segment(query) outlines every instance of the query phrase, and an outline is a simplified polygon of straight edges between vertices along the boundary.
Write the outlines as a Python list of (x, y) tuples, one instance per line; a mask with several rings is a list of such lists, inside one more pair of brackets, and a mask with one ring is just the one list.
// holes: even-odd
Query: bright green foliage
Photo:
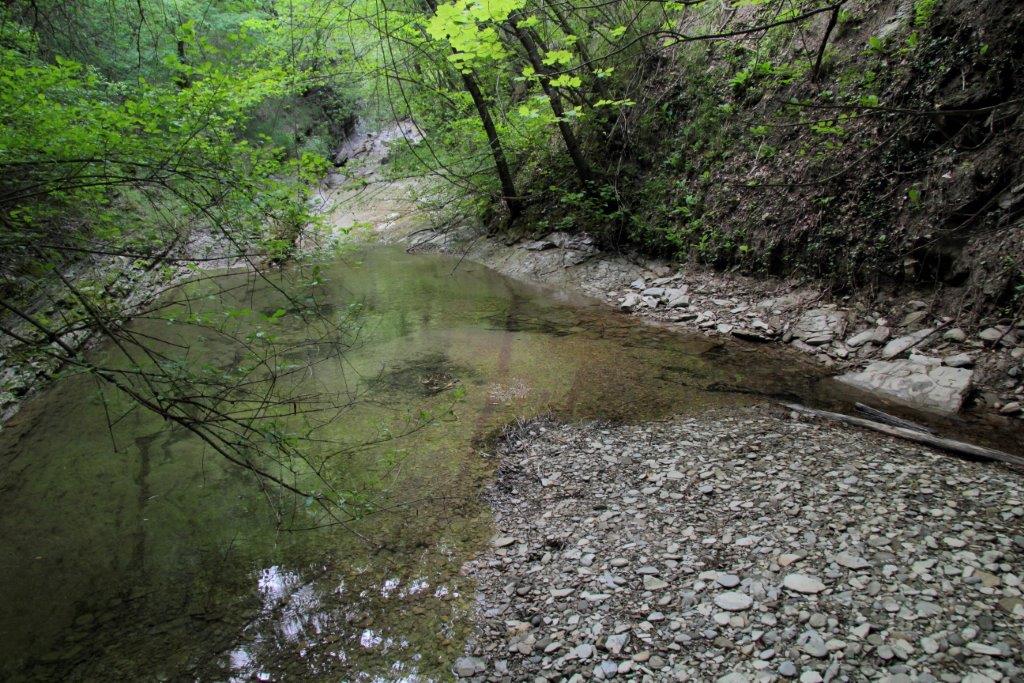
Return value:
[[(1, 178), (5, 226), (13, 235), (52, 234), (55, 226), (73, 221), (81, 236), (153, 246), (193, 225), (233, 225), (247, 245), (282, 256), (307, 215), (305, 182), (323, 172), (332, 137), (317, 126), (324, 114), (306, 105), (329, 91), (335, 102), (359, 103), (366, 128), (388, 120), (413, 119), (425, 138), (420, 144), (395, 144), (389, 168), (396, 174), (433, 176), (447, 181), (445, 205), (500, 219), (511, 196), (541, 204), (553, 185), (560, 187), (563, 220), (675, 255), (699, 244), (703, 254), (715, 252), (723, 239), (706, 226), (702, 198), (726, 158), (741, 149), (768, 166), (786, 154), (779, 131), (799, 130), (804, 142), (792, 155), (816, 164), (856, 139), (858, 115), (846, 120), (844, 111), (813, 117), (796, 108), (784, 127), (764, 115), (791, 96), (804, 105), (882, 111), (878, 80), (907, 35), (882, 38), (849, 31), (860, 19), (858, 6), (844, 5), (835, 32), (819, 55), (821, 28), (834, 8), (820, 0), (765, 0), (673, 2), (546, 3), (532, 0), (87, 0), (68, 9), (54, 0), (12, 0), (4, 27), (0, 163), (25, 165)], [(859, 68), (835, 71), (839, 36), (857, 36)], [(915, 0), (915, 29), (925, 36), (939, 0)], [(30, 24), (27, 19), (34, 5), (61, 15), (63, 21)], [(649, 182), (640, 176), (653, 166), (688, 182)], [(674, 142), (651, 159), (637, 153), (666, 141), (648, 138), (652, 130)], [(498, 176), (503, 163), (515, 187)]]
[[(120, 49), (97, 54), (95, 44), (76, 41), (72, 35), (40, 36), (18, 22), (12, 12), (3, 17), (4, 41), (0, 48), (0, 208), (5, 251), (43, 259), (39, 247), (68, 245), (143, 253), (181, 239), (196, 226), (215, 231), (231, 241), (239, 251), (274, 251), (309, 219), (305, 206), (309, 182), (323, 171), (324, 162), (307, 153), (290, 154), (247, 132), (263, 103), (296, 96), (304, 86), (304, 74), (287, 61), (289, 55), (273, 47), (266, 16), (257, 11), (258, 3), (234, 2), (215, 16), (218, 31), (191, 18), (167, 25), (139, 44), (135, 64), (128, 66)], [(85, 30), (100, 31), (98, 4), (83, 2), (72, 19)], [(103, 34), (118, 46), (119, 14)], [(133, 5), (153, 13), (157, 3)], [(90, 64), (57, 51), (76, 52)]]
[(915, 0), (914, 5), (914, 25), (919, 28), (927, 25), (934, 14), (940, 0)]
[(500, 60), (507, 56), (495, 25), (507, 20), (510, 14), (524, 6), (526, 0), (454, 0), (454, 2), (439, 5), (435, 14), (428, 21), (426, 27), (427, 34), (435, 40), (448, 42), (455, 52), (448, 58), (463, 69), (469, 69), (474, 63)]

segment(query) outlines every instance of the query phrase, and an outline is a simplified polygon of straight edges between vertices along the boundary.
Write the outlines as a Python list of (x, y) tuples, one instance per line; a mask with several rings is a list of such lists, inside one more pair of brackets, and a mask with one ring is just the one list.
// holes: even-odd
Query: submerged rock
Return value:
[(474, 676), (486, 670), (486, 664), (481, 658), (468, 656), (459, 658), (455, 663), (453, 667), (453, 671), (457, 677), (466, 678)]

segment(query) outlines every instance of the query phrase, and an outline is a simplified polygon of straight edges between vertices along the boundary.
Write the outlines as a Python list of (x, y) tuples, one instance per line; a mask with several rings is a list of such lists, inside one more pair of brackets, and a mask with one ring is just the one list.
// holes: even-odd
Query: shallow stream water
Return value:
[[(317, 426), (317, 446), (338, 445), (341, 455), (325, 461), (326, 477), (350, 494), (365, 516), (348, 527), (320, 526), (314, 510), (261, 488), (247, 471), (227, 463), (187, 431), (142, 410), (129, 410), (90, 376), (70, 374), (30, 403), (0, 435), (0, 678), (9, 680), (425, 680), (445, 678), (469, 631), (473, 586), (458, 573), (462, 563), (491, 533), (479, 492), (491, 473), (490, 440), (508, 422), (549, 412), (562, 417), (636, 421), (781, 397), (819, 404), (839, 400), (821, 370), (795, 355), (665, 331), (638, 323), (597, 304), (560, 297), (470, 263), (434, 255), (410, 255), (393, 248), (375, 248), (342, 257), (313, 271), (301, 269), (264, 282), (244, 273), (222, 277), (200, 297), (208, 313), (244, 306), (273, 321), (281, 338), (317, 341), (302, 316), (287, 310), (278, 291), (312, 279), (323, 311), (350, 328), (342, 357), (329, 356), (316, 342), (296, 348), (294, 362), (309, 364), (298, 379), (309, 391), (348, 396), (344, 410)], [(229, 368), (243, 356), (240, 348), (155, 318), (136, 323), (140, 331), (182, 343), (184, 363)]]

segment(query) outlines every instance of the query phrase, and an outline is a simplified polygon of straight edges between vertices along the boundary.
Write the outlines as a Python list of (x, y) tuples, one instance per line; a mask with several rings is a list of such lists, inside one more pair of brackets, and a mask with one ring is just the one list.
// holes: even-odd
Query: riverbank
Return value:
[[(124, 325), (173, 288), (202, 273), (227, 268), (251, 267), (252, 261), (223, 239), (203, 230), (194, 230), (154, 261), (106, 253), (83, 254), (80, 260), (69, 266), (65, 275), (69, 281), (89, 291), (101, 289), (111, 313), (107, 324)], [(64, 365), (57, 356), (41, 345), (27, 347), (9, 334), (0, 335), (0, 428), (15, 416), (29, 398), (48, 387)], [(64, 282), (54, 278), (27, 306), (28, 312), (42, 320), (63, 320), (76, 329), (60, 336), (60, 344), (76, 351), (87, 349), (100, 338), (92, 321), (82, 317), (74, 327), (70, 324), (78, 313), (73, 310), (80, 303), (71, 297)], [(33, 338), (38, 332), (31, 323), (12, 313), (4, 312), (0, 319), (4, 328), (23, 338)]]
[(509, 244), (479, 235), (469, 228), (407, 235), (392, 229), (383, 230), (384, 239), (409, 241), (412, 249), (444, 251), (480, 262), (508, 275), (555, 287), (577, 289), (633, 316), (681, 330), (695, 330), (714, 337), (729, 337), (755, 344), (784, 345), (810, 357), (854, 387), (905, 408), (943, 415), (973, 412), (999, 429), (1024, 418), (1024, 321), (993, 320), (973, 327), (934, 311), (936, 301), (911, 294), (900, 298), (881, 295), (837, 298), (810, 283), (750, 278), (701, 268), (600, 252), (588, 237), (555, 232), (540, 240), (522, 240)]
[(557, 289), (576, 291), (601, 300), (635, 317), (682, 330), (695, 330), (714, 337), (731, 337), (755, 344), (783, 345), (812, 358), (847, 383), (897, 407), (949, 416), (971, 411), (998, 429), (1024, 420), (1024, 320), (999, 319), (969, 324), (967, 312), (954, 316), (947, 315), (939, 292), (909, 292), (900, 297), (875, 291), (837, 298), (813, 282), (751, 278), (688, 264), (673, 264), (632, 255), (601, 252), (587, 234), (554, 232), (539, 239), (501, 240), (485, 234), (481, 227), (451, 222), (450, 217), (425, 211), (431, 200), (429, 185), (416, 179), (390, 180), (386, 177), (387, 143), (405, 139), (415, 143), (419, 134), (407, 124), (376, 134), (367, 132), (353, 139), (347, 156), (355, 166), (329, 178), (322, 198), (329, 227), (326, 239), (353, 239), (406, 244), (410, 250), (443, 252), (481, 263), (508, 275)]
[(780, 680), (1007, 681), (1022, 674), (1021, 645), (1024, 478), (1003, 467), (964, 461), (857, 430), (810, 422), (765, 405), (647, 424), (610, 427), (599, 424), (565, 425), (539, 421), (521, 426), (503, 441), (496, 477), (485, 496), (495, 513), (495, 534), (489, 548), (465, 568), (479, 587), (477, 631), (455, 673), (480, 680), (581, 679), (764, 681)]
[(602, 252), (586, 233), (552, 232), (539, 239), (501, 239), (485, 234), (481, 227), (452, 221), (450, 217), (426, 211), (431, 202), (429, 183), (414, 179), (389, 180), (385, 174), (389, 143), (420, 140), (418, 131), (407, 122), (379, 133), (360, 133), (342, 150), (352, 167), (327, 179), (322, 199), (329, 227), (325, 240), (353, 239), (406, 244), (410, 250), (443, 252), (481, 263), (502, 273), (559, 290), (573, 290), (601, 300), (633, 316), (670, 327), (759, 344), (784, 345), (809, 356), (851, 385), (899, 407), (947, 416), (972, 411), (998, 429), (1024, 420), (1024, 319), (999, 319), (970, 323), (969, 311), (951, 317), (940, 292), (908, 292), (901, 296), (879, 292), (837, 297), (813, 282), (746, 277), (690, 264), (674, 264), (633, 255)]

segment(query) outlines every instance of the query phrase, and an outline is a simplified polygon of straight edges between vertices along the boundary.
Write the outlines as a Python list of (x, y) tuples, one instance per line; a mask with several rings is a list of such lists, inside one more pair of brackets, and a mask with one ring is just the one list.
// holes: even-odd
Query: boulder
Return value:
[(628, 293), (620, 304), (620, 309), (627, 311), (632, 311), (642, 302), (642, 298), (637, 293)]
[(973, 372), (967, 369), (917, 362), (913, 360), (875, 361), (861, 371), (840, 376), (837, 380), (858, 388), (879, 394), (909, 406), (952, 415), (959, 412), (965, 396), (971, 387)]
[(663, 298), (668, 308), (672, 308), (686, 306), (690, 305), (690, 299), (685, 288), (669, 288), (664, 291)]
[(871, 341), (875, 332), (874, 328), (857, 333), (846, 340), (846, 345), (852, 348), (857, 348), (870, 341)]
[(804, 313), (794, 326), (792, 330), (792, 336), (809, 344), (819, 344), (828, 343), (844, 334), (847, 322), (847, 314), (842, 311), (823, 309), (812, 309)]
[(894, 339), (886, 344), (881, 351), (881, 357), (888, 360), (895, 357), (914, 347), (919, 344), (934, 333), (934, 328), (927, 328), (922, 330)]
[(994, 327), (988, 328), (979, 333), (979, 338), (986, 342), (993, 343), (997, 343), (1001, 346), (1009, 348), (1017, 345), (1018, 341), (1016, 332), (1006, 325), (999, 325)]
[(1004, 327), (992, 327), (983, 330), (978, 334), (979, 338), (988, 342), (994, 342), (1000, 339), (1003, 335), (1007, 333), (1007, 329)]
[(966, 333), (961, 328), (954, 328), (945, 332), (942, 337), (945, 340), (959, 343), (965, 341), (967, 337)]
[(846, 345), (852, 348), (857, 348), (869, 342), (877, 344), (883, 344), (889, 339), (891, 332), (890, 328), (884, 326), (880, 326), (872, 329), (865, 330), (852, 336), (846, 341)]
[(971, 368), (974, 364), (974, 359), (970, 354), (964, 353), (960, 353), (944, 357), (942, 363), (950, 367), (959, 368)]

